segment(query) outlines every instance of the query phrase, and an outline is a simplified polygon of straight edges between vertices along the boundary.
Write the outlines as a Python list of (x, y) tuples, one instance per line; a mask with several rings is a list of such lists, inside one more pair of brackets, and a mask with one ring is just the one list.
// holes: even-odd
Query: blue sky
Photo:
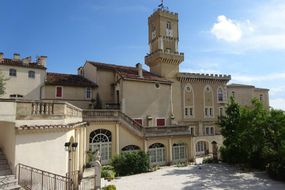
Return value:
[[(1, 0), (0, 23), (0, 52), (4, 53), (6, 57), (12, 57), (13, 53), (20, 53), (22, 57), (44, 55), (48, 56), (48, 70), (53, 72), (76, 73), (77, 68), (84, 64), (85, 60), (91, 60), (124, 65), (134, 65), (139, 62), (144, 64), (144, 57), (148, 51), (147, 34), (147, 18), (159, 4), (161, 0), (110, 0), (106, 1), (92, 0)], [(285, 24), (285, 0), (279, 0), (165, 0), (165, 4), (172, 11), (179, 13), (180, 51), (185, 53), (185, 61), (181, 65), (180, 70), (184, 72), (194, 72), (231, 74), (234, 83), (250, 84), (270, 89), (270, 103), (272, 107), (285, 109)]]

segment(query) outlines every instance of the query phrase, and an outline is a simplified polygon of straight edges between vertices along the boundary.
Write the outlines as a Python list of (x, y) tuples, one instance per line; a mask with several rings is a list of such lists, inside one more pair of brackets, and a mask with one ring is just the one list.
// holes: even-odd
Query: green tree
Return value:
[(277, 179), (285, 180), (285, 115), (284, 111), (271, 109), (272, 110), (266, 110), (263, 106), (261, 102), (256, 99), (252, 99), (252, 105), (248, 107), (241, 107), (231, 98), (230, 102), (227, 106), (226, 111), (226, 116), (220, 118), (219, 123), (224, 140), (224, 145), (221, 149), (222, 159), (226, 162), (234, 164), (242, 164), (247, 167), (251, 167), (261, 169), (266, 169), (271, 176)]
[(2, 74), (1, 73), (0, 71), (0, 95), (3, 95), (5, 92), (5, 80)]

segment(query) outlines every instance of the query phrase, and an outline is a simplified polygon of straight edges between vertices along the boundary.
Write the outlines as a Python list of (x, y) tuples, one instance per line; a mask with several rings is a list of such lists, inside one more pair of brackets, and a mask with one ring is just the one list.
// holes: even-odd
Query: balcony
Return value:
[(169, 136), (186, 135), (192, 135), (191, 132), (191, 127), (187, 126), (183, 126), (176, 125), (174, 126), (155, 127), (144, 127), (144, 133), (145, 137), (154, 137)]
[(2, 99), (0, 102), (0, 107), (5, 109), (1, 109), (0, 114), (0, 121), (15, 122), (16, 126), (27, 125), (60, 125), (72, 123), (81, 122), (82, 120), (82, 110), (66, 102), (54, 101), (35, 101), (13, 100), (6, 100)]
[(129, 129), (131, 130), (140, 136), (149, 137), (171, 136), (182, 135), (191, 135), (191, 128), (187, 126), (182, 126), (178, 125), (159, 127), (146, 127), (142, 126), (134, 121), (133, 119), (118, 110), (84, 110), (83, 113), (83, 121), (93, 122), (100, 121), (112, 121), (119, 122), (123, 124)]

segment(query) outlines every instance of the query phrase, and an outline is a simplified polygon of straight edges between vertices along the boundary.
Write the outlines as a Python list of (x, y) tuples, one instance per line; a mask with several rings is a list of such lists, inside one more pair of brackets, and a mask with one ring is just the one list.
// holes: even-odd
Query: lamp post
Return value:
[(75, 152), (77, 148), (78, 144), (77, 142), (73, 143), (69, 142), (67, 142), (65, 144), (64, 143), (65, 149), (68, 153), (68, 171), (67, 175), (68, 179), (68, 185), (67, 190), (71, 190), (72, 183), (70, 182), (72, 182), (71, 179), (71, 160), (72, 162), (71, 152)]

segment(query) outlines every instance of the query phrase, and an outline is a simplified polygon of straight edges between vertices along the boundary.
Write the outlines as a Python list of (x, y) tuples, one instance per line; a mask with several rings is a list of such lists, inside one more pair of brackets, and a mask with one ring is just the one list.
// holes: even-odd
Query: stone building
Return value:
[[(7, 91), (0, 101), (0, 146), (7, 157), (10, 168), (15, 172), (16, 165), (21, 163), (63, 175), (67, 172), (71, 160), (72, 170), (83, 171), (83, 167), (86, 163), (86, 155), (88, 150), (94, 151), (99, 149), (102, 156), (102, 163), (107, 164), (113, 156), (125, 151), (131, 151), (142, 150), (149, 153), (151, 164), (160, 165), (171, 164), (177, 162), (193, 160), (194, 157), (217, 153), (224, 140), (216, 123), (219, 116), (224, 114), (225, 105), (228, 101), (228, 96), (234, 96), (242, 105), (247, 105), (252, 97), (257, 97), (269, 107), (268, 89), (258, 89), (252, 86), (234, 85), (227, 85), (231, 79), (231, 75), (188, 73), (180, 72), (179, 65), (184, 61), (184, 54), (179, 51), (178, 14), (172, 12), (161, 6), (148, 19), (148, 42), (150, 51), (145, 57), (145, 64), (149, 67), (149, 71), (143, 70), (141, 64), (137, 64), (133, 67), (88, 61), (78, 69), (78, 75), (51, 73), (46, 72), (45, 57), (40, 57), (38, 64), (17, 57), (12, 60), (6, 59), (0, 53), (0, 70), (8, 77), (8, 70), (12, 74), (7, 82)], [(78, 147), (75, 152), (69, 153), (64, 151), (63, 147), (65, 142), (78, 142)], [(47, 159), (51, 157), (56, 158), (56, 165), (51, 165)], [(13, 69), (19, 73), (15, 77)], [(39, 153), (36, 157), (33, 152)], [(34, 76), (33, 80), (28, 76)]]

